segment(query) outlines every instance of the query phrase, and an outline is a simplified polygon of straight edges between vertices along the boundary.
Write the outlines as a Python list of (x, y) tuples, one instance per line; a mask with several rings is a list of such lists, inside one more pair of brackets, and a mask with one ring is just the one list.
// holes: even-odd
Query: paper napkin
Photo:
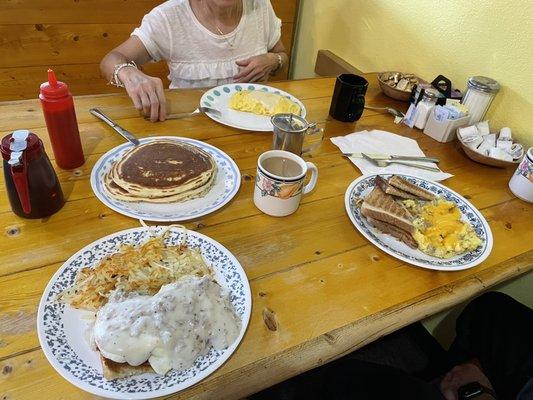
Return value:
[[(345, 136), (334, 137), (330, 140), (344, 153), (373, 153), (408, 156), (425, 156), (415, 140), (385, 131), (378, 130), (364, 131), (352, 133)], [(374, 165), (369, 161), (362, 158), (358, 158), (350, 157), (350, 159), (361, 171), (363, 175), (395, 173), (412, 175), (426, 179), (436, 181), (442, 181), (454, 175), (448, 173), (427, 171), (409, 166), (395, 164), (391, 164), (385, 167), (379, 167)], [(424, 162), (423, 165), (439, 167), (437, 164)], [(419, 163), (412, 161), (408, 161), (414, 163)]]

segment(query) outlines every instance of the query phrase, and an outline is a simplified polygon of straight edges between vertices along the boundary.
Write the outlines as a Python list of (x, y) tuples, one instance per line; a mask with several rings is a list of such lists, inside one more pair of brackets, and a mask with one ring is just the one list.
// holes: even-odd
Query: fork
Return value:
[(361, 153), (364, 159), (368, 160), (370, 162), (374, 165), (381, 167), (385, 167), (389, 165), (390, 164), (397, 164), (409, 166), (416, 168), (422, 169), (435, 172), (441, 172), (439, 168), (433, 167), (407, 162), (395, 160), (378, 160), (371, 157), (370, 157), (364, 153)]
[[(201, 113), (209, 113), (215, 117), (216, 118), (221, 118), (222, 116), (221, 112), (218, 110), (213, 108), (200, 106), (200, 107), (191, 112), (171, 114), (168, 114), (164, 120), (179, 119), (191, 117), (197, 115)], [(150, 117), (145, 115), (145, 119), (149, 119)]]

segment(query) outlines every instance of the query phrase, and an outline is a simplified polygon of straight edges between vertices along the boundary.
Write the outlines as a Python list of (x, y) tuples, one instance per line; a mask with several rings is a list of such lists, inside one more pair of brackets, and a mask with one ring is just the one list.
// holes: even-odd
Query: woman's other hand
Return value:
[(271, 73), (277, 69), (279, 64), (277, 55), (273, 53), (268, 53), (255, 56), (242, 60), (236, 61), (236, 63), (241, 69), (238, 74), (233, 77), (235, 83), (250, 82), (262, 81), (267, 79)]
[(164, 121), (166, 116), (166, 103), (162, 81), (158, 78), (149, 76), (145, 74), (141, 71), (135, 68), (126, 67), (119, 71), (119, 80), (123, 83), (128, 94), (132, 100), (136, 109), (142, 112), (145, 117), (149, 117), (152, 122), (159, 121)]

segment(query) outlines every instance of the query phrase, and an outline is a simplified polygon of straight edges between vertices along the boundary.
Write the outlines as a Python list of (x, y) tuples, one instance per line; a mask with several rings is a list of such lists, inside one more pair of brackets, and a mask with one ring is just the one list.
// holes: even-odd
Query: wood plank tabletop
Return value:
[[(235, 160), (243, 176), (241, 189), (230, 204), (217, 212), (185, 224), (188, 228), (205, 234), (220, 242), (238, 258), (249, 277), (253, 299), (253, 309), (249, 327), (238, 350), (217, 372), (193, 387), (168, 398), (230, 399), (242, 397), (348, 353), (394, 330), (470, 298), (488, 287), (527, 272), (533, 268), (533, 206), (515, 198), (506, 186), (514, 171), (489, 167), (472, 162), (453, 143), (441, 144), (424, 135), (421, 131), (394, 124), (391, 116), (367, 110), (357, 124), (343, 123), (328, 118), (328, 113), (334, 82), (333, 77), (272, 83), (302, 100), (308, 109), (307, 118), (325, 128), (326, 139), (315, 153), (308, 156), (320, 170), (316, 190), (304, 197), (298, 212), (285, 218), (269, 217), (255, 208), (252, 199), (257, 156), (271, 147), (271, 134), (239, 131), (217, 124), (204, 116), (154, 123), (141, 119), (126, 95), (83, 96), (75, 99), (80, 130), (87, 162), (73, 172), (56, 169), (68, 200), (63, 209), (51, 217), (40, 220), (21, 219), (10, 211), (3, 182), (0, 186), (0, 212), (2, 235), (0, 248), (0, 400), (33, 399), (38, 392), (40, 399), (82, 399), (95, 398), (65, 381), (47, 362), (40, 348), (36, 330), (36, 313), (41, 294), (50, 278), (68, 257), (91, 242), (119, 230), (139, 226), (139, 222), (110, 210), (96, 199), (88, 183), (91, 169), (102, 153), (124, 142), (115, 132), (88, 113), (89, 108), (98, 107), (138, 136), (175, 135), (203, 140), (223, 150)], [(442, 170), (455, 174), (444, 183), (471, 201), (487, 219), (494, 234), (494, 248), (488, 259), (476, 268), (455, 272), (431, 271), (409, 265), (387, 255), (371, 244), (353, 227), (344, 209), (344, 194), (348, 185), (361, 174), (327, 138), (365, 129), (382, 129), (416, 139), (427, 156), (439, 157)], [(43, 139), (48, 155), (54, 160), (38, 100), (0, 103), (0, 132), (4, 135), (15, 129), (29, 128)], [(167, 91), (171, 112), (192, 111), (196, 106), (203, 91), (197, 90)], [(367, 75), (371, 83), (366, 98), (367, 104), (376, 106), (391, 105), (405, 111), (406, 105), (392, 100), (380, 93), (374, 75)]]

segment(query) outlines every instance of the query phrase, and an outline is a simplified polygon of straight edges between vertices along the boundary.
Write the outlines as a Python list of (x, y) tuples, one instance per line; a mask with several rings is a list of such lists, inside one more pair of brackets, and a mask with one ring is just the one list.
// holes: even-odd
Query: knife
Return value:
[[(430, 157), (406, 156), (380, 154), (364, 153), (368, 156), (375, 159), (388, 160), (393, 160), (416, 161), (439, 163), (439, 159)], [(361, 153), (342, 153), (343, 156), (347, 157), (360, 158), (365, 158)]]
[(131, 133), (125, 129), (120, 126), (97, 108), (91, 108), (89, 112), (106, 123), (114, 129), (118, 133), (131, 143), (136, 146), (140, 144), (139, 140)]

